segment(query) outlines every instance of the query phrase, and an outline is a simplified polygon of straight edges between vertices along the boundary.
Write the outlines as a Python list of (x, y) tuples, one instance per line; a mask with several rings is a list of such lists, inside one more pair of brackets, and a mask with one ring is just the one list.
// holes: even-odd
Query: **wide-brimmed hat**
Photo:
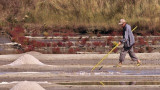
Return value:
[(127, 22), (126, 21), (125, 19), (120, 19), (120, 20), (119, 24), (122, 25), (122, 24)]

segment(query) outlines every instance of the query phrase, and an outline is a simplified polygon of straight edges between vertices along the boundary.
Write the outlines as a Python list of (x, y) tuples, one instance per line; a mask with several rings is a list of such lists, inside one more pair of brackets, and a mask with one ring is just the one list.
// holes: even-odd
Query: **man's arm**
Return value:
[(123, 39), (119, 41), (122, 43), (124, 43), (128, 41), (128, 33), (129, 29), (128, 31), (129, 27), (127, 27), (125, 31), (125, 35)]

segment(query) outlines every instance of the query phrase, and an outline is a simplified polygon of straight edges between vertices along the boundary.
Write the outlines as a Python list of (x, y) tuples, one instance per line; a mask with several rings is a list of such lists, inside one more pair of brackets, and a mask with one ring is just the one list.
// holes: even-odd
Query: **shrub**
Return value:
[(82, 39), (82, 36), (79, 36), (79, 39)]
[(34, 32), (30, 35), (33, 37), (38, 36), (38, 33), (36, 32)]
[(146, 45), (149, 45), (149, 39), (147, 38), (145, 38), (145, 41)]
[(35, 46), (37, 46), (36, 43), (37, 45), (37, 41), (36, 40), (32, 40), (28, 42), (30, 43), (28, 44)]
[(152, 41), (152, 45), (157, 45), (158, 41), (157, 42), (157, 38), (154, 38)]
[(34, 46), (30, 45), (25, 46), (27, 47), (25, 50), (25, 52), (34, 51)]
[(73, 43), (69, 41), (67, 44), (68, 47), (70, 47), (74, 44)]
[(74, 48), (69, 48), (68, 53), (69, 54), (74, 54), (75, 52)]
[[(62, 33), (62, 36), (65, 37), (69, 36), (68, 33)], [(65, 30), (64, 29), (64, 31), (65, 31)]]
[(62, 41), (65, 42), (69, 40), (67, 36), (63, 36)]
[(97, 37), (101, 37), (101, 34), (99, 33), (98, 32)]
[(19, 37), (24, 36), (24, 29), (22, 27), (18, 26), (16, 27), (15, 27), (13, 31), (10, 31), (10, 35), (13, 37)]
[(62, 41), (62, 47), (66, 47), (67, 43), (63, 43)]
[(116, 31), (112, 31), (110, 35), (115, 36), (117, 35), (117, 32)]
[(116, 48), (112, 51), (115, 53), (117, 53), (119, 49), (117, 48)]
[(27, 38), (23, 36), (22, 37), (18, 37), (18, 41), (17, 42), (23, 45), (29, 45), (29, 38)]
[(37, 43), (39, 47), (45, 47), (45, 43), (43, 42), (39, 42)]
[(146, 45), (147, 44), (144, 40), (143, 38), (138, 38), (138, 41), (140, 45)]
[(85, 38), (86, 39), (82, 39), (80, 44), (84, 46), (85, 46), (87, 39)]
[(138, 48), (137, 50), (134, 46), (134, 52), (137, 53), (138, 53)]
[(110, 36), (110, 37), (107, 38), (107, 45), (111, 46), (109, 45), (113, 44), (110, 42), (115, 39), (114, 38)]
[(53, 48), (52, 51), (53, 54), (60, 54), (61, 52), (59, 47), (55, 48)]
[(46, 46), (49, 47), (51, 46), (51, 43), (46, 43)]
[(41, 46), (42, 48), (42, 42), (36, 42), (36, 47), (40, 48)]
[(80, 51), (80, 48), (75, 48), (76, 53), (78, 51)]
[(44, 47), (46, 47), (46, 44), (43, 42), (41, 42), (41, 46)]
[(144, 53), (144, 48), (140, 47), (138, 51), (138, 53)]
[(75, 36), (77, 35), (73, 32), (69, 32), (68, 35), (71, 36)]
[(158, 31), (154, 30), (153, 29), (150, 33), (155, 36), (159, 36), (160, 34)]
[(122, 36), (123, 34), (123, 32), (122, 31), (118, 31), (117, 35)]
[(93, 45), (97, 47), (98, 46), (102, 45), (101, 42), (93, 42)]
[(151, 53), (153, 51), (152, 47), (147, 46), (146, 49), (148, 53)]
[(58, 36), (60, 36), (60, 33), (54, 33), (53, 35), (57, 37)]
[(89, 38), (85, 38), (82, 40), (86, 41), (89, 41)]
[(62, 45), (64, 44), (60, 41), (56, 44), (60, 47), (64, 46)]
[(53, 47), (57, 47), (58, 46), (56, 42), (53, 42), (52, 45)]
[(102, 46), (105, 47), (106, 45), (106, 41), (104, 41), (103, 43), (102, 41)]
[(91, 43), (87, 43), (87, 47), (90, 47), (91, 45)]

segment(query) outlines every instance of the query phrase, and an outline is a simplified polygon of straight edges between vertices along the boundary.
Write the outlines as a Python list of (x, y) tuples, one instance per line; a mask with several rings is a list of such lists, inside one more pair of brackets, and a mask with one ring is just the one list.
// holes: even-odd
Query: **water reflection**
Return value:
[[(103, 82), (104, 85), (160, 85), (160, 82), (139, 82), (134, 81), (130, 82)], [(103, 85), (99, 83), (101, 82), (77, 82), (75, 83), (58, 83), (56, 84), (65, 85)]]
[(136, 82), (119, 82), (120, 85), (136, 85)]

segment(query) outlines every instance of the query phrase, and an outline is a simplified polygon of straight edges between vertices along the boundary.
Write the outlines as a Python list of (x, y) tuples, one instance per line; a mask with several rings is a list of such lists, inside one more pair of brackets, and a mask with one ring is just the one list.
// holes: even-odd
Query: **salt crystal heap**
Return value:
[(32, 65), (30, 64), (34, 65), (32, 64), (41, 65), (45, 65), (37, 59), (31, 55), (30, 54), (26, 54), (20, 57), (16, 60), (10, 64), (8, 64), (13, 66), (20, 65)]
[(25, 82), (21, 82), (17, 84), (12, 88), (9, 90), (45, 90), (45, 89), (35, 82), (23, 81)]

